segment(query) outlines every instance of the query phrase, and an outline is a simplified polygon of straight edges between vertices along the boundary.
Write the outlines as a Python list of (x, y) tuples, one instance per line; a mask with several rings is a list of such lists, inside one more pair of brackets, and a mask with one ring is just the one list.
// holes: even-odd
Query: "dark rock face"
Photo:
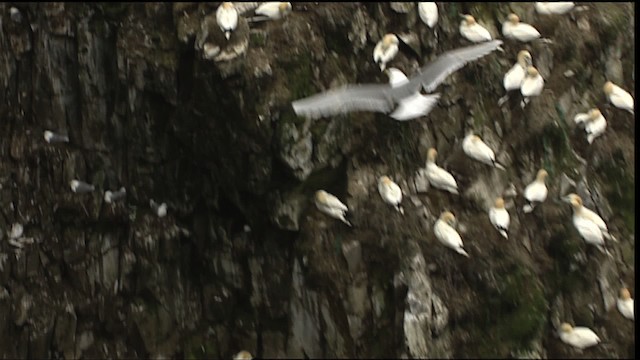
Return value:
[[(4, 358), (124, 358), (143, 357), (228, 358), (243, 349), (258, 357), (634, 357), (633, 324), (614, 309), (618, 291), (624, 284), (634, 295), (634, 158), (634, 116), (607, 103), (601, 84), (610, 79), (634, 95), (634, 7), (629, 3), (587, 5), (588, 9), (565, 15), (538, 15), (531, 4), (439, 3), (440, 19), (433, 31), (420, 21), (413, 4), (295, 3), (291, 15), (274, 22), (249, 23), (243, 18), (227, 43), (214, 20), (217, 3), (161, 3), (119, 4), (48, 3), (16, 4), (21, 16), (0, 3), (0, 309), (0, 355)], [(387, 31), (399, 34), (417, 54), (401, 53), (389, 64), (409, 74), (441, 52), (469, 44), (458, 35), (459, 13), (472, 13), (496, 38), (506, 16), (513, 11), (554, 43), (504, 41), (505, 53), (494, 53), (451, 75), (439, 89), (441, 102), (429, 116), (401, 124), (382, 114), (358, 113), (313, 121), (295, 116), (289, 102), (346, 83), (387, 82), (372, 59), (373, 47)], [(502, 107), (495, 105), (504, 92), (501, 79), (521, 49), (528, 49), (545, 81), (545, 91), (522, 110), (517, 93)], [(619, 243), (608, 243), (611, 259), (584, 242), (571, 223), (571, 208), (558, 199), (571, 191), (580, 195), (587, 207), (600, 213)], [(462, 192), (458, 197), (426, 186), (415, 174), (424, 167), (428, 147), (438, 149), (438, 163), (453, 173)], [(469, 129), (482, 136), (508, 170), (502, 173), (468, 159), (461, 151), (461, 140)], [(454, 211), (469, 259), (439, 244), (432, 227), (443, 210)], [(561, 322), (591, 327), (604, 342), (581, 353), (562, 343), (555, 334)], [(311, 198), (317, 189), (326, 189), (348, 205), (353, 229), (317, 211)], [(547, 200), (530, 214), (522, 214), (522, 191), (542, 166), (549, 172)], [(597, 105), (608, 121), (606, 133), (589, 146), (583, 129), (575, 126), (573, 116)], [(512, 183), (519, 195), (504, 199), (512, 221), (507, 241), (489, 223), (487, 209)], [(404, 216), (380, 200), (375, 180), (386, 173), (404, 189)], [(95, 185), (96, 191), (75, 195), (68, 186), (73, 178)], [(45, 129), (69, 136), (69, 143), (47, 144), (42, 135)], [(126, 187), (126, 200), (107, 204), (102, 194)], [(168, 216), (158, 217), (148, 202), (168, 203)], [(15, 223), (23, 226), (21, 235), (9, 235)], [(243, 4), (249, 17), (255, 4)]]

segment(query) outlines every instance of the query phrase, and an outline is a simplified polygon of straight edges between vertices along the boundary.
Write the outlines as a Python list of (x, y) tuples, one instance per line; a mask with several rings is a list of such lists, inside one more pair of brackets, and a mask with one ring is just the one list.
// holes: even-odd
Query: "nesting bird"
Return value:
[[(437, 103), (441, 95), (437, 94), (423, 95), (418, 91), (412, 95), (398, 101), (398, 104), (396, 108), (389, 116), (396, 120), (401, 121), (411, 120), (425, 115), (429, 113)], [(398, 87), (410, 82), (403, 72), (396, 68), (389, 68), (385, 70), (389, 77), (389, 82), (392, 87)]]
[(595, 138), (603, 134), (607, 126), (607, 122), (599, 109), (595, 108), (586, 113), (582, 113), (578, 114), (574, 117), (574, 122), (577, 124), (582, 123), (586, 123), (584, 128), (587, 135), (587, 141), (591, 144)]
[(526, 70), (526, 75), (520, 89), (522, 94), (524, 98), (522, 105), (523, 108), (529, 101), (531, 96), (537, 96), (541, 94), (544, 87), (544, 80), (535, 67), (529, 66)]
[[(486, 55), (495, 50), (503, 43), (499, 39), (488, 42), (453, 50), (444, 53), (427, 65), (423, 67), (407, 82), (402, 85), (394, 86), (387, 84), (367, 84), (347, 85), (340, 88), (334, 89), (292, 102), (292, 107), (297, 115), (303, 115), (312, 119), (324, 117), (356, 111), (370, 111), (388, 113), (393, 109), (394, 105), (398, 104), (416, 94), (422, 88), (427, 93), (431, 92), (452, 73), (461, 68), (467, 63)], [(432, 94), (428, 97), (435, 99), (439, 94)]]
[(492, 40), (491, 35), (488, 30), (476, 22), (475, 18), (470, 15), (461, 15), (463, 19), (460, 24), (459, 30), (461, 35), (468, 40), (475, 43), (483, 42)]
[(505, 208), (504, 199), (501, 197), (496, 198), (494, 206), (489, 210), (489, 218), (494, 227), (497, 229), (502, 236), (508, 239), (508, 229), (510, 222), (510, 218), (509, 214)]
[(634, 320), (634, 301), (631, 297), (629, 290), (626, 288), (622, 288), (620, 291), (620, 296), (617, 300), (617, 308), (622, 315), (627, 319)]
[(480, 137), (470, 132), (463, 140), (462, 145), (464, 153), (473, 159), (497, 168), (501, 170), (506, 170), (501, 164), (497, 163), (494, 152), (488, 145), (484, 143)]
[(592, 220), (593, 218), (585, 209), (582, 204), (580, 197), (576, 195), (571, 197), (569, 201), (573, 209), (573, 213), (572, 222), (579, 233), (586, 243), (594, 245), (602, 252), (610, 256), (612, 255), (604, 248), (605, 241), (603, 233), (598, 225)]
[(105, 191), (104, 196), (104, 201), (109, 204), (122, 199), (126, 196), (126, 191), (125, 187), (121, 187), (118, 191), (113, 192), (109, 190)]
[(70, 181), (70, 187), (73, 192), (76, 193), (80, 194), (92, 192), (95, 190), (95, 186), (82, 181), (80, 181), (75, 179)]
[(404, 215), (404, 211), (400, 204), (402, 200), (402, 191), (400, 187), (395, 183), (387, 176), (381, 176), (378, 180), (378, 190), (381, 196), (386, 203), (395, 207), (398, 212)]
[(453, 194), (458, 195), (458, 186), (454, 177), (448, 172), (442, 168), (438, 166), (435, 162), (437, 156), (437, 152), (435, 148), (430, 148), (427, 153), (426, 176), (430, 184), (435, 188), (447, 191)]
[(258, 6), (255, 10), (255, 14), (261, 16), (252, 18), (251, 21), (272, 20), (278, 20), (283, 18), (289, 14), (292, 10), (292, 6), (290, 2), (264, 2)]
[(634, 100), (632, 96), (626, 91), (620, 87), (616, 85), (610, 81), (608, 81), (603, 85), (603, 90), (608, 99), (615, 107), (629, 111), (632, 114), (634, 114)]
[(217, 8), (216, 15), (216, 20), (220, 28), (224, 33), (227, 40), (229, 40), (231, 34), (236, 28), (238, 24), (238, 14), (237, 10), (232, 2), (224, 2)]
[(49, 130), (45, 130), (44, 133), (44, 138), (47, 143), (64, 143), (69, 142), (69, 139), (67, 135), (65, 135), (57, 134)]
[(420, 19), (430, 28), (433, 28), (436, 24), (438, 20), (438, 10), (437, 6), (435, 2), (418, 2), (418, 11)]
[(455, 221), (455, 217), (450, 211), (444, 211), (434, 225), (434, 232), (437, 239), (444, 245), (469, 258), (469, 254), (463, 249), (463, 243), (461, 238), (457, 231), (454, 229), (453, 225)]
[(319, 210), (327, 215), (340, 220), (349, 226), (352, 226), (349, 221), (346, 220), (345, 216), (348, 209), (346, 205), (341, 202), (338, 198), (331, 194), (330, 194), (323, 190), (318, 190), (315, 194), (315, 204), (318, 209)]
[(523, 194), (527, 202), (523, 207), (523, 212), (530, 213), (534, 209), (536, 205), (545, 201), (547, 197), (548, 191), (545, 180), (548, 175), (547, 171), (545, 169), (541, 169), (537, 172), (536, 179), (525, 187)]
[(564, 197), (562, 200), (571, 204), (576, 203), (575, 207), (579, 205), (579, 212), (585, 217), (592, 222), (595, 223), (602, 233), (604, 238), (612, 240), (617, 242), (617, 240), (609, 233), (607, 225), (604, 221), (598, 214), (584, 206), (581, 197), (574, 193), (571, 193)]
[(502, 28), (502, 33), (506, 38), (513, 39), (523, 42), (528, 42), (540, 38), (540, 34), (537, 29), (530, 25), (525, 23), (522, 23), (517, 15), (513, 13), (508, 15), (507, 20), (503, 23)]
[(601, 341), (597, 335), (590, 329), (586, 327), (573, 327), (567, 323), (562, 323), (559, 334), (560, 338), (563, 342), (581, 350), (596, 345)]
[(253, 358), (251, 353), (245, 350), (243, 350), (234, 355), (233, 360), (252, 360)]
[[(526, 70), (528, 67), (533, 65), (532, 58), (531, 54), (526, 50), (522, 50), (518, 53), (516, 62), (504, 76), (503, 81), (503, 85), (506, 91), (508, 92), (512, 90), (521, 89), (523, 83), (525, 79), (526, 74)], [(507, 94), (499, 100), (497, 105), (501, 106), (508, 98), (508, 94)]]
[(575, 4), (574, 2), (535, 2), (534, 5), (535, 9), (538, 13), (547, 15), (550, 14), (564, 14), (568, 12), (574, 8)]
[(375, 63), (379, 65), (381, 71), (384, 71), (387, 63), (393, 59), (397, 54), (399, 50), (399, 41), (396, 35), (389, 33), (384, 36), (376, 45), (373, 52), (373, 58)]

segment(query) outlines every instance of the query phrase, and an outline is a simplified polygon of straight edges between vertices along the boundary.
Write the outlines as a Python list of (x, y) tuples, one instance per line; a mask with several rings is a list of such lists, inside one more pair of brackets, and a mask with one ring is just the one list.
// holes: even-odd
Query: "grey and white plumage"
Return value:
[(452, 226), (455, 220), (454, 215), (448, 211), (444, 211), (434, 225), (434, 233), (437, 239), (444, 245), (469, 258), (469, 254), (463, 249), (463, 242), (459, 234)]
[(620, 295), (617, 301), (617, 308), (620, 313), (626, 318), (634, 321), (634, 299), (631, 298), (631, 294), (627, 288), (622, 288), (620, 291)]
[(583, 202), (580, 196), (574, 193), (571, 193), (561, 199), (568, 203), (572, 204), (572, 206), (579, 207), (579, 212), (586, 218), (596, 224), (602, 233), (605, 238), (617, 242), (617, 240), (610, 234), (607, 226), (603, 219), (596, 213), (583, 205)]
[(460, 24), (459, 29), (461, 35), (468, 40), (475, 43), (491, 41), (492, 37), (487, 29), (478, 23), (473, 16), (467, 14), (461, 15), (463, 19)]
[(396, 35), (391, 33), (384, 35), (382, 39), (378, 42), (374, 48), (373, 55), (374, 62), (379, 65), (381, 71), (384, 71), (387, 63), (391, 61), (397, 54), (399, 51), (399, 41)]
[(224, 33), (227, 40), (231, 37), (231, 32), (235, 30), (238, 24), (238, 13), (235, 7), (232, 2), (224, 2), (217, 8), (216, 15), (216, 20), (220, 28)]
[(384, 201), (388, 204), (394, 206), (399, 213), (404, 214), (404, 210), (401, 206), (402, 198), (402, 191), (400, 187), (387, 176), (381, 176), (378, 180), (378, 189), (379, 193)]
[(165, 217), (167, 214), (167, 204), (165, 203), (158, 204), (152, 199), (150, 199), (150, 206), (157, 216), (161, 218)]
[(494, 205), (489, 211), (489, 217), (492, 224), (499, 232), (502, 236), (508, 239), (508, 229), (510, 222), (510, 217), (508, 212), (505, 208), (504, 201), (502, 197), (498, 197), (495, 201)]
[(104, 201), (109, 204), (119, 200), (124, 199), (126, 195), (126, 191), (125, 187), (122, 187), (118, 190), (113, 192), (109, 190), (105, 191), (104, 196)]
[(352, 226), (349, 221), (345, 217), (348, 210), (347, 206), (341, 202), (338, 198), (331, 194), (323, 190), (318, 190), (315, 194), (315, 204), (318, 209), (319, 210), (327, 215), (340, 220), (349, 226)]
[(57, 134), (49, 130), (45, 130), (44, 133), (44, 138), (47, 143), (64, 143), (69, 142), (69, 139), (67, 135), (65, 135)]
[[(440, 97), (440, 94), (435, 94), (423, 95), (418, 91), (412, 95), (398, 101), (398, 105), (395, 109), (389, 116), (396, 120), (401, 121), (411, 120), (425, 115), (429, 113), (437, 103)], [(410, 81), (403, 72), (396, 68), (389, 68), (385, 70), (389, 77), (389, 82), (392, 87), (402, 86)]]
[(527, 203), (523, 207), (523, 211), (526, 213), (530, 213), (534, 209), (536, 205), (546, 200), (548, 194), (548, 190), (546, 185), (545, 180), (548, 175), (547, 171), (544, 169), (540, 169), (537, 173), (535, 180), (526, 186), (524, 190), (523, 195)]
[(559, 333), (560, 339), (565, 343), (582, 350), (589, 347), (596, 345), (601, 342), (600, 338), (590, 329), (586, 327), (582, 327), (578, 326), (574, 327), (567, 323), (562, 323)]
[(564, 14), (572, 10), (575, 6), (575, 2), (535, 2), (534, 5), (535, 9), (538, 13), (547, 15), (552, 14)]
[(599, 109), (595, 108), (586, 113), (582, 113), (578, 114), (574, 117), (574, 122), (577, 124), (584, 123), (585, 125), (584, 129), (587, 135), (587, 140), (589, 144), (593, 143), (594, 139), (603, 134), (607, 126), (607, 122)]
[(634, 115), (634, 100), (630, 93), (620, 87), (616, 85), (610, 81), (608, 81), (603, 85), (603, 90), (608, 99), (615, 107), (623, 109)]
[(540, 34), (537, 29), (530, 25), (531, 24), (521, 23), (519, 17), (515, 14), (511, 13), (503, 24), (502, 29), (502, 34), (507, 38), (514, 39), (523, 42), (528, 42), (540, 38)]
[(482, 140), (479, 136), (469, 133), (464, 139), (462, 145), (464, 153), (471, 158), (486, 164), (497, 168), (501, 170), (506, 170), (501, 164), (497, 163), (494, 151), (486, 144)]
[(92, 192), (95, 190), (95, 186), (79, 180), (75, 179), (70, 181), (70, 187), (73, 192), (76, 193), (80, 194)]
[(432, 62), (422, 68), (404, 85), (393, 87), (387, 84), (364, 84), (348, 85), (291, 102), (296, 115), (305, 116), (313, 119), (357, 111), (369, 111), (385, 113), (389, 113), (400, 100), (405, 99), (419, 91), (421, 87), (429, 94), (452, 73), (461, 68), (467, 63), (484, 56), (495, 50), (503, 43), (499, 40), (488, 42), (445, 52)]
[(435, 188), (447, 191), (453, 194), (459, 195), (458, 186), (456, 181), (452, 174), (451, 174), (442, 168), (438, 166), (435, 162), (437, 156), (437, 152), (435, 148), (430, 148), (427, 154), (426, 175), (427, 179), (431, 185)]
[(438, 20), (438, 10), (437, 6), (435, 2), (418, 2), (418, 13), (420, 18), (429, 28), (433, 28), (436, 24)]

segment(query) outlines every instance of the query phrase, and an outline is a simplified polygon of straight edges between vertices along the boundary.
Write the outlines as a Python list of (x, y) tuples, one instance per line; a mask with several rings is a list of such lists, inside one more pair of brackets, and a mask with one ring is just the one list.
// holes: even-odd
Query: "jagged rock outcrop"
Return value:
[[(4, 358), (125, 358), (142, 357), (229, 358), (243, 349), (258, 357), (536, 357), (634, 357), (633, 322), (623, 318), (612, 305), (623, 284), (634, 293), (635, 268), (634, 117), (607, 103), (601, 85), (609, 79), (634, 94), (634, 7), (629, 3), (591, 3), (566, 15), (538, 15), (530, 3), (439, 3), (439, 21), (433, 31), (419, 20), (414, 3), (293, 3), (293, 12), (282, 20), (252, 23), (242, 20), (228, 43), (215, 24), (216, 3), (0, 3), (0, 236), (0, 319), (0, 356)], [(294, 115), (290, 102), (346, 83), (388, 82), (372, 59), (373, 46), (387, 32), (397, 33), (409, 46), (389, 64), (410, 74), (441, 52), (468, 44), (458, 33), (459, 13), (471, 13), (496, 36), (510, 11), (535, 26), (554, 43), (505, 41), (503, 48), (452, 74), (437, 90), (443, 97), (429, 116), (401, 124), (381, 114), (359, 113), (311, 121)], [(586, 206), (600, 213), (619, 242), (607, 244), (614, 256), (611, 260), (584, 242), (571, 223), (571, 208), (559, 199), (571, 191), (581, 195)], [(525, 47), (545, 80), (545, 91), (522, 109), (516, 93), (501, 108), (496, 103), (503, 94), (502, 77)], [(522, 213), (522, 195), (505, 197), (511, 220), (508, 242), (495, 231), (486, 214), (496, 196), (522, 191), (542, 166), (549, 172), (547, 200), (530, 214)], [(418, 176), (431, 146), (439, 150), (438, 164), (454, 174), (460, 189), (459, 197), (430, 187)], [(453, 211), (470, 258), (460, 256), (434, 239), (433, 224), (443, 210)], [(508, 170), (502, 172), (471, 160), (461, 150), (461, 140), (469, 129), (482, 136)], [(556, 330), (562, 321), (592, 328), (604, 342), (580, 353), (559, 341)], [(347, 203), (352, 229), (314, 209), (312, 198), (317, 189), (325, 189)], [(597, 105), (609, 121), (607, 131), (590, 146), (572, 116)], [(381, 201), (375, 185), (379, 175), (388, 175), (403, 188), (403, 216)], [(95, 185), (96, 191), (84, 194), (71, 193), (69, 181), (77, 178)], [(126, 187), (126, 200), (108, 204), (103, 199), (104, 191)], [(69, 136), (69, 143), (47, 144), (42, 135), (46, 129)], [(167, 215), (159, 218), (149, 205), (150, 200), (169, 205)], [(256, 4), (247, 2), (241, 10), (249, 17)], [(9, 234), (16, 223), (24, 229), (15, 239)]]

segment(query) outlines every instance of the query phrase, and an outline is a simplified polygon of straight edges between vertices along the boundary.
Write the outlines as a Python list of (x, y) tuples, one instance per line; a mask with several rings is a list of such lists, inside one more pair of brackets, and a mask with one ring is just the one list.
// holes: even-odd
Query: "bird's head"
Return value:
[(510, 22), (515, 25), (519, 23), (520, 19), (519, 18), (515, 13), (510, 13), (507, 18), (509, 22)]
[(280, 2), (279, 6), (278, 7), (279, 10), (282, 15), (288, 14), (292, 10), (292, 6), (290, 2)]
[(383, 37), (383, 38), (382, 42), (385, 49), (393, 45), (398, 45), (399, 42), (397, 36), (393, 34), (389, 33)]
[(631, 299), (631, 295), (628, 289), (626, 288), (622, 288), (620, 291), (620, 298), (624, 300), (628, 300)]
[(538, 70), (534, 67), (533, 66), (529, 66), (527, 69), (527, 76), (532, 78), (538, 76), (539, 74)]
[(524, 67), (532, 66), (532, 57), (529, 51), (525, 50), (521, 50), (518, 54), (517, 58), (519, 63), (524, 65)]
[(232, 2), (224, 2), (220, 5), (226, 10), (229, 10), (233, 8), (234, 6)]
[(326, 203), (327, 195), (327, 193), (323, 190), (317, 190), (315, 194), (315, 200), (320, 203)]
[(446, 211), (441, 214), (440, 219), (444, 222), (452, 226), (455, 221), (455, 216), (450, 211)]
[(561, 332), (565, 333), (569, 333), (573, 331), (573, 327), (569, 324), (567, 323), (562, 323), (560, 328)]
[(475, 18), (471, 15), (467, 14), (462, 14), (460, 15), (463, 19), (463, 22), (465, 22), (465, 24), (469, 26), (475, 24), (476, 22)]
[(502, 197), (497, 197), (495, 201), (495, 206), (496, 208), (501, 209), (505, 207), (504, 200)]
[(386, 176), (381, 176), (379, 179), (379, 183), (381, 183), (385, 185), (389, 185), (393, 182), (391, 180), (388, 176), (384, 175)]
[(537, 180), (541, 182), (544, 182), (546, 178), (548, 175), (547, 171), (545, 169), (541, 169), (537, 172), (536, 179)]
[(435, 162), (437, 155), (437, 150), (434, 148), (430, 148), (427, 153), (427, 158), (429, 162)]
[(610, 81), (606, 81), (603, 87), (603, 91), (604, 91), (606, 95), (608, 95), (612, 93), (614, 88), (614, 84)]
[(589, 116), (588, 120), (590, 121), (594, 121), (600, 117), (602, 115), (600, 110), (598, 108), (594, 108), (589, 111)]

